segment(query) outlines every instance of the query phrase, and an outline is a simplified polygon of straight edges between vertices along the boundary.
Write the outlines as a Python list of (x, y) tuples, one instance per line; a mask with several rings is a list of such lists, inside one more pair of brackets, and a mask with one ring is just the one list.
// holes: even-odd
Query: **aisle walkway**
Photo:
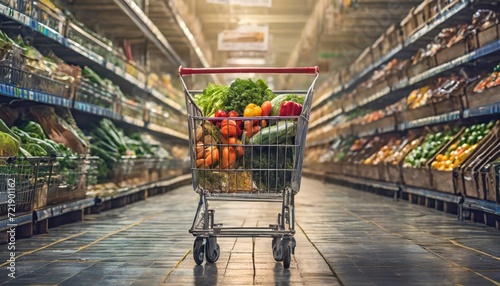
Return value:
[[(271, 241), (267, 239), (220, 239), (222, 253), (218, 263), (196, 266), (190, 252), (194, 238), (187, 232), (198, 199), (189, 186), (122, 208), (87, 217), (85, 222), (73, 224), (51, 229), (49, 234), (17, 241), (16, 279), (10, 279), (5, 265), (0, 269), (1, 285), (196, 285), (439, 285), (500, 285), (500, 232), (474, 224), (460, 222), (453, 216), (405, 202), (393, 203), (392, 199), (333, 185), (324, 185), (318, 181), (303, 179), (302, 191), (297, 198), (297, 249), (290, 270), (284, 270), (281, 264), (274, 262), (271, 252)], [(228, 225), (266, 225), (274, 222), (277, 211), (271, 204), (220, 203), (216, 209), (216, 219)], [(7, 245), (0, 245), (0, 260), (5, 261), (8, 256)]]

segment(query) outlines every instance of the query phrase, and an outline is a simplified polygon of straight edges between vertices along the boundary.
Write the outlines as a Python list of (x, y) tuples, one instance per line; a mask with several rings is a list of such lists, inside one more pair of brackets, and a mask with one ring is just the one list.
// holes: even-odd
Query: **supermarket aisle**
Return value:
[[(404, 202), (393, 203), (391, 199), (332, 185), (324, 185), (319, 181), (304, 179), (301, 193), (297, 198), (297, 213), (298, 227), (296, 256), (289, 271), (283, 269), (281, 264), (273, 262), (270, 239), (257, 239), (254, 244), (251, 239), (220, 239), (222, 255), (216, 265), (196, 266), (191, 256), (192, 236), (187, 233), (198, 198), (189, 187), (180, 188), (165, 195), (151, 198), (133, 205), (91, 216), (84, 222), (51, 229), (49, 234), (17, 242), (16, 280), (6, 280), (8, 270), (2, 265), (0, 276), (5, 285), (55, 284), (66, 285), (157, 285), (164, 282), (168, 285), (253, 285), (402, 285), (500, 285), (500, 232), (457, 221), (455, 217)], [(247, 225), (268, 224), (274, 220), (276, 210), (268, 205), (222, 203), (216, 207), (216, 219), (228, 225)], [(1, 246), (0, 257), (4, 262), (7, 255), (6, 246)]]

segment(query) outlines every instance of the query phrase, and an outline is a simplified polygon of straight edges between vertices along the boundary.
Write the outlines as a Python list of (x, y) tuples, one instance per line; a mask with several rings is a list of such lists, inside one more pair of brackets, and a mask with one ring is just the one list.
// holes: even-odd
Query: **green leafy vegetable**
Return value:
[(226, 104), (228, 100), (228, 95), (229, 87), (222, 85), (217, 85), (213, 83), (209, 83), (202, 93), (195, 95), (194, 100), (196, 104), (202, 111), (205, 116), (209, 117), (215, 114), (215, 110), (224, 109)]
[(5, 156), (13, 156), (17, 155), (20, 147), (20, 143), (12, 136), (9, 134), (2, 132), (0, 132), (0, 149), (3, 151), (2, 155)]
[(227, 112), (234, 110), (239, 114), (243, 114), (246, 106), (251, 103), (261, 106), (264, 101), (269, 101), (273, 100), (276, 96), (268, 87), (264, 80), (259, 79), (255, 82), (250, 79), (245, 80), (237, 78), (231, 85), (229, 89), (228, 96), (229, 100), (224, 109)]

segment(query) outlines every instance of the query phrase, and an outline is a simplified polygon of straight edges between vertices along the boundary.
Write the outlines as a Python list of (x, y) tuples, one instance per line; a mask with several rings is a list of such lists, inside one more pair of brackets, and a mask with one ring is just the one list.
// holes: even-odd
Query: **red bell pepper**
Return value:
[(302, 109), (302, 105), (294, 102), (292, 101), (285, 101), (281, 103), (280, 109), (279, 116), (299, 116), (301, 113)]

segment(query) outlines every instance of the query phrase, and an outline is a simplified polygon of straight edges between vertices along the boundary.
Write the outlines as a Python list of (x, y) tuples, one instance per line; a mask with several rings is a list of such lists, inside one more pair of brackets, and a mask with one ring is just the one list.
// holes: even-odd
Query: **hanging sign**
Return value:
[(207, 3), (217, 4), (236, 5), (254, 7), (271, 7), (272, 5), (272, 0), (207, 0)]
[(218, 34), (218, 50), (223, 51), (266, 51), (268, 48), (268, 40), (269, 36), (268, 30), (268, 26), (241, 26), (234, 30), (225, 30)]

